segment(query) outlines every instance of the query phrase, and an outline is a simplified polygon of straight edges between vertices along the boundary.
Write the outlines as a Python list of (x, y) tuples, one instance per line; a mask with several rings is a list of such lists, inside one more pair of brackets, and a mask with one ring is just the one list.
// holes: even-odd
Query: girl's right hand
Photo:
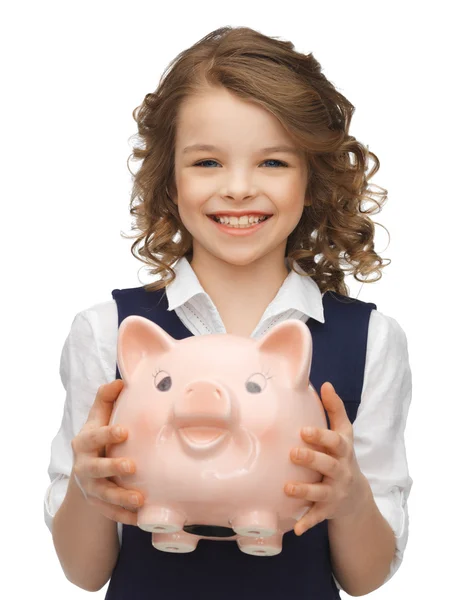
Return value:
[[(110, 383), (101, 385), (98, 390), (93, 404), (90, 410), (87, 421), (79, 433), (71, 442), (74, 458), (72, 474), (86, 500), (109, 519), (122, 523), (137, 526), (137, 515), (135, 511), (143, 505), (144, 497), (142, 493), (136, 490), (128, 490), (117, 485), (106, 478), (118, 475), (127, 475), (135, 472), (135, 463), (129, 459), (121, 458), (105, 458), (106, 445), (120, 443), (126, 440), (128, 432), (122, 428), (122, 435), (118, 436), (115, 432), (116, 425), (109, 426), (113, 405), (124, 385), (122, 380), (116, 379)], [(127, 462), (130, 466), (130, 471), (125, 471), (122, 465)], [(132, 498), (135, 494), (138, 499), (138, 504), (132, 504)]]

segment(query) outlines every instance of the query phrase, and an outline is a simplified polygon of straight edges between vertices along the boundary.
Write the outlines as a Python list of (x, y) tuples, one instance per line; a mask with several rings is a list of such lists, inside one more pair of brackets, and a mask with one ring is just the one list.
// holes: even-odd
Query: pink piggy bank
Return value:
[(118, 334), (117, 361), (124, 385), (114, 407), (109, 424), (119, 423), (128, 429), (128, 438), (123, 443), (107, 446), (106, 456), (128, 457), (135, 461), (137, 471), (132, 475), (112, 477), (112, 481), (124, 488), (140, 490), (146, 500), (138, 512), (138, 527), (152, 533), (152, 545), (158, 550), (181, 553), (194, 551), (200, 539), (236, 541), (243, 553), (259, 556), (271, 556), (281, 553), (283, 537), (307, 511), (313, 503), (286, 495), (284, 485), (289, 481), (319, 482), (323, 475), (292, 463), (290, 452), (293, 447), (309, 447), (300, 436), (301, 427), (309, 425), (327, 428), (325, 413), (320, 399), (309, 379), (312, 356), (311, 330), (300, 320), (288, 320), (276, 325), (259, 340), (230, 334), (208, 334), (176, 340), (153, 322), (140, 316), (129, 316), (122, 321)]

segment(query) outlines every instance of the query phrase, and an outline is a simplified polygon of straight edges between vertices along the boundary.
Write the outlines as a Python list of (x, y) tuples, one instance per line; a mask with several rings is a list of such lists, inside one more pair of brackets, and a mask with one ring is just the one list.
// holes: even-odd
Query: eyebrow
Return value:
[[(260, 153), (271, 153), (280, 152), (289, 153), (299, 155), (301, 151), (289, 145), (278, 145), (276, 146), (267, 147), (259, 150)], [(185, 147), (183, 150), (183, 154), (198, 150), (203, 151), (221, 151), (218, 147), (212, 145), (204, 144), (195, 144)]]

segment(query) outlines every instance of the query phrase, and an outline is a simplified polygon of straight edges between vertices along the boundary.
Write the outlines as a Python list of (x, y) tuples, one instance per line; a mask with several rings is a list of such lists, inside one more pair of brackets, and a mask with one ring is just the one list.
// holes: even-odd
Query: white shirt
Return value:
[[(368, 480), (377, 506), (394, 531), (396, 539), (396, 552), (386, 581), (392, 577), (401, 564), (408, 537), (408, 518), (407, 501), (413, 482), (409, 475), (405, 448), (404, 433), (411, 397), (412, 378), (409, 362), (406, 335), (396, 320), (373, 309), (370, 316), (363, 387), (360, 404), (353, 426), (355, 454), (361, 470)], [(66, 394), (61, 427), (51, 443), (51, 456), (48, 472), (51, 482), (44, 497), (44, 516), (47, 525), (52, 532), (52, 521), (65, 496), (73, 463), (71, 441), (79, 432), (85, 423), (99, 386), (116, 379), (118, 320), (116, 301), (112, 299), (95, 305), (76, 314), (63, 347), (60, 362), (60, 375)], [(167, 286), (168, 310), (173, 310), (193, 335), (227, 333), (217, 309), (203, 288), (187, 259), (182, 257), (175, 265), (176, 279)], [(310, 277), (303, 277), (291, 270), (274, 298), (265, 311), (251, 337), (258, 339), (274, 324), (289, 319), (300, 319), (305, 323), (310, 317), (324, 324), (324, 317), (321, 290)], [(117, 523), (119, 540), (122, 544), (122, 523)]]

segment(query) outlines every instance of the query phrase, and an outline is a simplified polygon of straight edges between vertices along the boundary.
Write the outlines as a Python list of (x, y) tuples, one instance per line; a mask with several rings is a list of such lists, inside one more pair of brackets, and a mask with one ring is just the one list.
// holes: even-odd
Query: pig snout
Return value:
[(232, 409), (232, 404), (227, 390), (220, 383), (205, 380), (192, 382), (186, 386), (181, 397), (175, 401), (173, 409), (173, 425), (178, 431), (184, 443), (194, 450), (211, 449), (220, 444), (227, 436), (233, 420)]

